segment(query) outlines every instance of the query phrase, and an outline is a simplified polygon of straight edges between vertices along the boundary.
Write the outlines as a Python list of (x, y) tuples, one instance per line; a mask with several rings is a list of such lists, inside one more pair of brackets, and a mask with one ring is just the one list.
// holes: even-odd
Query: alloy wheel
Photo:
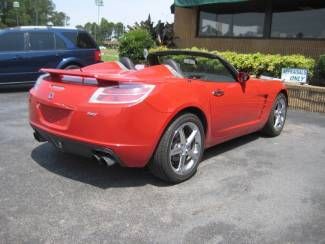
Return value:
[(274, 125), (273, 125), (275, 129), (279, 130), (280, 129), (284, 126), (286, 114), (286, 102), (284, 98), (282, 97), (280, 97), (277, 101), (274, 111)]
[(200, 130), (196, 124), (192, 122), (187, 122), (178, 127), (175, 131), (172, 140), (170, 147), (169, 154), (169, 158), (171, 166), (174, 172), (180, 175), (184, 175), (191, 171), (199, 161), (202, 145), (202, 138)]

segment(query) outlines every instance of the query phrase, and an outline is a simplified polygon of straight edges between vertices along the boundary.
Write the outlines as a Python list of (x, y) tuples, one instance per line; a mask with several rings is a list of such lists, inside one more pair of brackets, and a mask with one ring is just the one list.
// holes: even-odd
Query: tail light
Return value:
[(45, 81), (48, 77), (49, 79), (49, 74), (42, 74), (44, 75), (40, 75), (35, 83), (33, 87), (36, 91), (37, 90), (39, 86), (40, 86), (44, 79)]
[(153, 85), (137, 83), (122, 83), (114, 86), (98, 88), (92, 96), (89, 101), (90, 103), (109, 104), (135, 104), (140, 102), (144, 100), (153, 90), (155, 86)]
[(101, 58), (101, 51), (100, 50), (96, 50), (94, 54), (95, 63), (96, 62), (101, 62), (102, 61)]

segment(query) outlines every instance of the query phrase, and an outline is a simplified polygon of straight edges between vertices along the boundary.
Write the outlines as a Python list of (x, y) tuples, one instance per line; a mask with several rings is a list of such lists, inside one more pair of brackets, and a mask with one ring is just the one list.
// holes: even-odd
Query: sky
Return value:
[[(104, 6), (100, 8), (100, 18), (105, 17), (108, 21), (115, 22), (121, 22), (126, 25), (130, 25), (147, 19), (148, 15), (151, 14), (152, 20), (155, 22), (159, 20), (170, 23), (173, 22), (174, 17), (169, 10), (174, 1), (172, 0), (104, 0)], [(70, 17), (70, 26), (73, 27), (79, 24), (83, 25), (88, 22), (97, 22), (98, 17), (98, 9), (95, 4), (95, 0), (52, 0), (56, 6), (56, 10), (64, 12)]]

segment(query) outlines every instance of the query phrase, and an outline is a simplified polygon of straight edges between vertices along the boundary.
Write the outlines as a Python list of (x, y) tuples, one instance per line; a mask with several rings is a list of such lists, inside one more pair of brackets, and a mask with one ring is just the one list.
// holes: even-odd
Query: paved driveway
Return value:
[(285, 129), (282, 135), (276, 138), (264, 138), (257, 134), (246, 136), (208, 150), (196, 176), (190, 180), (179, 185), (169, 186), (157, 180), (145, 169), (124, 169), (117, 166), (110, 168), (98, 165), (95, 161), (58, 153), (48, 144), (40, 144), (34, 141), (27, 120), (27, 92), (0, 93), (0, 243), (44, 243), (61, 242), (68, 243), (80, 242), (89, 243), (132, 243), (268, 243), (325, 243), (325, 116), (311, 113), (290, 111)]

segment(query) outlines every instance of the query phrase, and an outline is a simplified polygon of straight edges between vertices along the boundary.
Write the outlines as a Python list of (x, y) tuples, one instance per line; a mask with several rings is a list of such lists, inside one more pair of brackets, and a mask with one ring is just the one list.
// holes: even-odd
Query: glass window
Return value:
[(277, 12), (273, 13), (271, 35), (271, 37), (276, 38), (325, 38), (325, 8), (321, 9), (305, 9), (300, 11), (282, 12)]
[(200, 36), (217, 36), (217, 27), (216, 14), (201, 11), (200, 14), (200, 23), (199, 32)]
[(97, 47), (96, 43), (94, 41), (90, 36), (88, 33), (84, 32), (80, 32), (78, 36), (77, 45), (79, 48), (88, 49), (92, 49)]
[(63, 36), (70, 40), (76, 47), (84, 49), (92, 49), (97, 48), (97, 44), (95, 42), (88, 33), (84, 32), (77, 33), (79, 32), (76, 31), (74, 32), (62, 32)]
[(263, 37), (264, 23), (265, 14), (263, 13), (252, 12), (246, 13), (224, 14), (220, 14), (201, 11), (200, 15), (199, 36), (226, 36), (233, 37), (231, 36), (240, 37)]
[(29, 34), (30, 46), (29, 50), (53, 50), (54, 48), (54, 40), (53, 33), (49, 32), (30, 32)]
[(0, 36), (0, 51), (23, 51), (25, 42), (24, 41), (24, 33), (22, 32), (12, 32), (8, 33), (5, 33), (1, 35)]
[(77, 37), (78, 33), (76, 32), (62, 32), (62, 35), (73, 43), (73, 45), (76, 45), (77, 43)]
[(56, 49), (65, 49), (67, 48), (65, 42), (62, 40), (63, 39), (56, 34), (55, 35), (56, 45)]

